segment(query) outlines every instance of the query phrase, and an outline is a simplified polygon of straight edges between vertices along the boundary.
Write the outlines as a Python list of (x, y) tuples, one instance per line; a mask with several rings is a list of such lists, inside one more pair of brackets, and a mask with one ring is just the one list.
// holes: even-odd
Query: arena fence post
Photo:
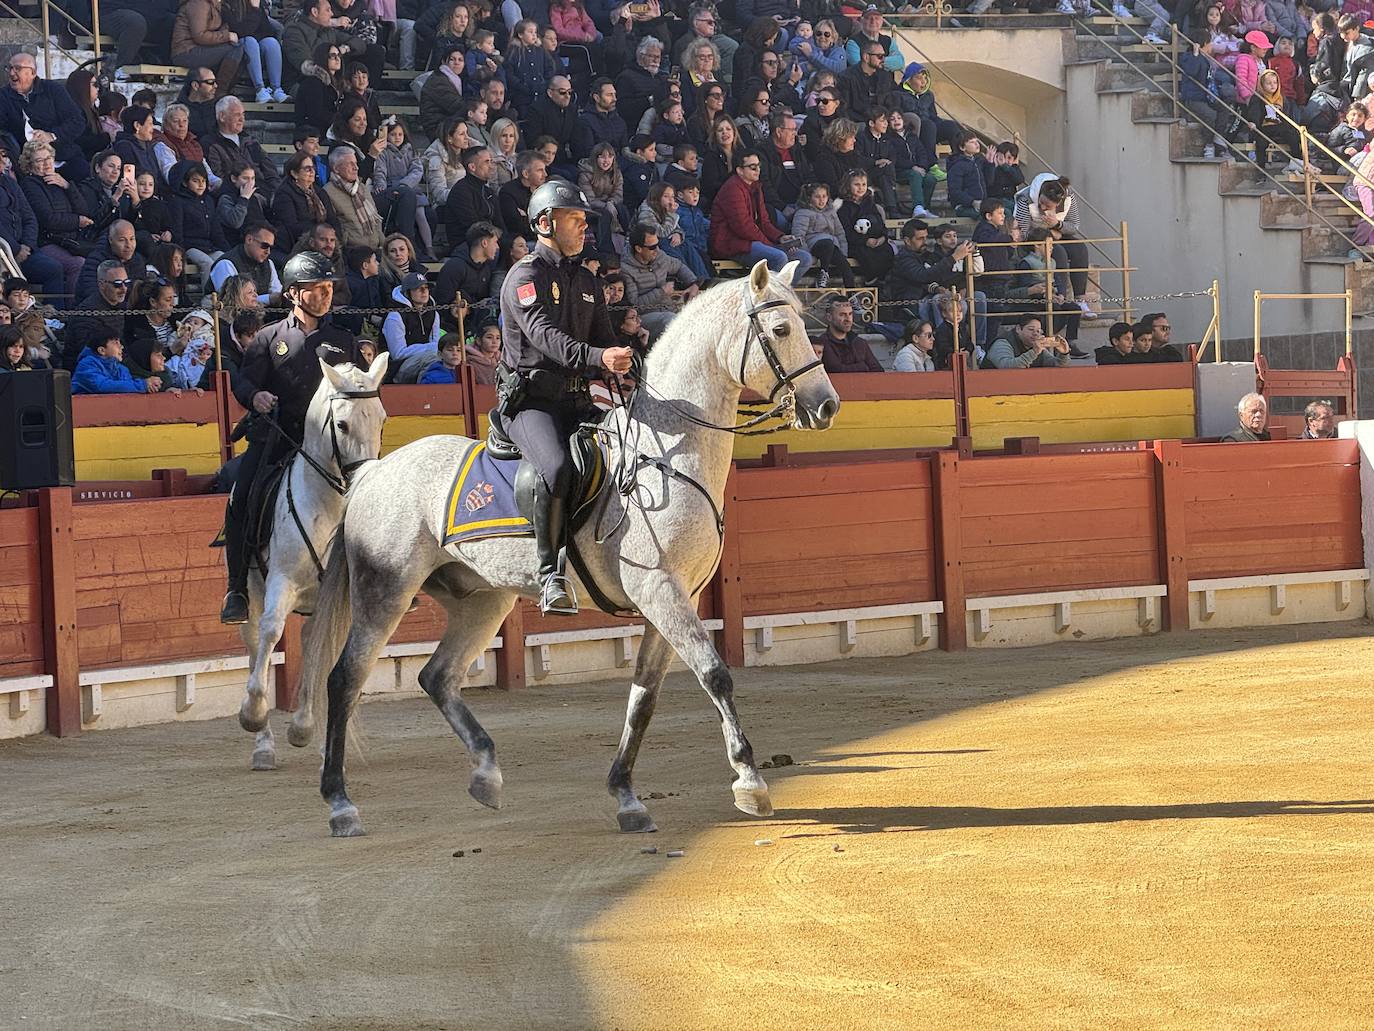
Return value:
[(728, 667), (741, 668), (745, 665), (744, 634), (744, 617), (742, 605), (740, 540), (738, 525), (738, 467), (732, 462), (724, 493), (724, 516), (725, 524), (721, 558), (711, 585), (715, 603), (716, 614), (722, 621), (719, 642), (719, 649), (723, 660)]
[(277, 649), (283, 653), (284, 661), (275, 668), (275, 703), (277, 710), (293, 712), (296, 708), (302, 661), (301, 636), (303, 617), (294, 614), (288, 617)]
[(219, 430), (221, 464), (228, 463), (234, 456), (234, 447), (232, 439), (234, 424), (231, 413), (232, 394), (229, 373), (225, 371), (212, 373), (212, 382), (216, 400), (216, 411)]
[(465, 361), (460, 367), (459, 374), (460, 396), (465, 429), (465, 435), (472, 439), (478, 439), (478, 417), (476, 409), (476, 377), (472, 366)]
[(967, 623), (965, 589), (962, 567), (961, 507), (959, 493), (959, 453), (941, 450), (932, 460), (933, 502), (937, 550), (937, 588), (943, 607), (939, 637), (941, 650), (958, 651), (967, 649)]
[(501, 626), (502, 647), (496, 651), (495, 686), (502, 690), (512, 690), (524, 687), (526, 683), (524, 619), (522, 599), (517, 599)]
[(44, 488), (38, 492), (40, 557), (43, 583), (42, 597), (44, 658), (46, 671), (54, 680), (47, 693), (47, 731), (57, 737), (73, 736), (81, 733), (81, 711), (75, 578), (73, 495), (71, 488)]
[(1166, 603), (1164, 607), (1164, 629), (1175, 632), (1187, 630), (1189, 626), (1189, 597), (1183, 488), (1183, 446), (1180, 440), (1160, 440), (1154, 442), (1153, 449), (1156, 459), (1156, 496), (1160, 575), (1167, 589)]

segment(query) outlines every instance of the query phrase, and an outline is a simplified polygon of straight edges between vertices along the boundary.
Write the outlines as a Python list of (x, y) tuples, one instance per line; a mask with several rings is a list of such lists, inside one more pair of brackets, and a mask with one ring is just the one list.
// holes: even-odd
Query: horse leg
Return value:
[(468, 791), (476, 801), (493, 809), (501, 808), (502, 775), (498, 765), (493, 741), (461, 698), (461, 686), (469, 668), (495, 635), (515, 599), (513, 595), (505, 592), (484, 591), (462, 598), (430, 589), (429, 593), (446, 608), (449, 618), (447, 628), (435, 651), (419, 674), (419, 683), (443, 714), (467, 750), (472, 769)]
[(667, 670), (669, 655), (668, 644), (652, 624), (646, 624), (644, 636), (640, 647), (634, 681), (631, 686), (626, 717), (618, 752), (608, 775), (608, 791), (619, 803), (617, 817), (620, 829), (625, 832), (653, 832), (657, 829), (645, 806), (636, 796), (632, 784), (633, 769), (644, 734), (655, 710), (657, 696)]
[(767, 786), (756, 767), (751, 746), (741, 729), (733, 698), (733, 680), (728, 668), (716, 652), (709, 633), (698, 616), (695, 605), (680, 585), (672, 581), (657, 580), (643, 593), (645, 599), (640, 608), (644, 615), (659, 631), (693, 672), (719, 712), (729, 762), (737, 775), (732, 787), (737, 808), (750, 815), (764, 817), (771, 815), (773, 810)]
[(265, 583), (261, 613), (256, 621), (256, 638), (249, 643), (251, 659), (246, 695), (239, 713), (240, 724), (248, 731), (258, 733), (267, 726), (269, 709), (267, 694), (268, 681), (271, 668), (270, 657), (282, 634), (294, 601), (295, 591), (281, 576), (270, 575)]
[[(250, 660), (246, 693), (241, 712), (250, 705), (252, 687), (256, 671), (262, 663), (258, 649), (259, 629), (262, 613), (262, 597), (259, 591), (249, 590), (249, 612), (247, 622), (240, 626), (240, 635)], [(264, 716), (263, 726), (256, 733), (255, 743), (250, 762), (250, 769), (257, 771), (270, 771), (276, 769), (275, 745), (270, 726)]]
[(405, 615), (410, 602), (423, 582), (386, 566), (386, 559), (374, 555), (359, 558), (357, 569), (349, 570), (354, 593), (351, 610), (352, 623), (342, 652), (327, 678), (328, 714), (320, 794), (329, 805), (331, 834), (336, 837), (360, 836), (365, 833), (356, 807), (347, 796), (344, 769), (344, 760), (347, 726), (364, 684), (380, 653)]

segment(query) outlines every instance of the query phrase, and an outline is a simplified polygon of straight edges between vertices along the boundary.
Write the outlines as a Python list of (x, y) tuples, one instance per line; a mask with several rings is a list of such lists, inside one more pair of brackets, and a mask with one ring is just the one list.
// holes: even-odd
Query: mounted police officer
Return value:
[(577, 604), (562, 569), (561, 552), (572, 470), (568, 441), (590, 406), (589, 378), (606, 371), (623, 374), (630, 370), (632, 351), (627, 347), (600, 347), (592, 341), (610, 342), (614, 337), (602, 292), (593, 274), (580, 264), (590, 204), (581, 190), (565, 180), (553, 179), (534, 190), (527, 209), (538, 241), (533, 251), (512, 268), (501, 290), (503, 353), (497, 379), (508, 434), (537, 472), (533, 515), (541, 588), (540, 608), (544, 613), (577, 614)]
[(290, 258), (282, 270), (283, 295), (293, 304), (287, 318), (258, 332), (247, 347), (233, 393), (249, 412), (248, 445), (242, 457), (226, 514), (225, 533), (228, 586), (220, 617), (223, 624), (245, 623), (248, 618), (247, 581), (250, 563), (250, 532), (256, 529), (268, 471), (289, 453), (302, 438), (307, 410), (323, 376), (319, 359), (331, 364), (358, 361), (352, 333), (321, 324), (332, 307), (335, 271), (331, 262), (322, 254), (306, 250)]

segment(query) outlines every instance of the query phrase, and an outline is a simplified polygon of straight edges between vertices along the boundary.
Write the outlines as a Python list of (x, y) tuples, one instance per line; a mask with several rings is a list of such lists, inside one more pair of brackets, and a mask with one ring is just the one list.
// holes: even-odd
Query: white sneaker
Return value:
[(966, 9), (966, 13), (970, 15), (979, 15), (986, 14), (991, 8), (993, 4), (993, 0), (976, 0)]
[(1071, 0), (1060, 0), (1057, 9), (1058, 13), (1069, 15), (1073, 15), (1077, 13), (1076, 9)]
[(1142, 38), (1144, 42), (1160, 46), (1169, 46), (1168, 41), (1164, 39), (1157, 34), (1152, 32), (1147, 32)]
[(1282, 171), (1288, 174), (1302, 174), (1304, 169), (1302, 161), (1296, 158), (1289, 161)]
[(1134, 17), (1133, 13), (1120, 4), (1113, 6), (1113, 16), (1119, 19), (1128, 20)]
[(1082, 318), (1090, 321), (1095, 320), (1099, 317), (1098, 313), (1094, 312), (1084, 299), (1079, 299), (1076, 303), (1082, 313)]
[(1210, 143), (1204, 146), (1203, 157), (1209, 159), (1214, 159), (1216, 156), (1216, 146)]
[(272, 102), (273, 98), (272, 90), (263, 87), (256, 90), (256, 102), (262, 104)]
[(936, 214), (922, 205), (917, 204), (912, 211), (912, 217), (923, 220), (939, 218)]
[(273, 100), (278, 103), (284, 103), (289, 100), (289, 96), (281, 87), (277, 87), (272, 90)]

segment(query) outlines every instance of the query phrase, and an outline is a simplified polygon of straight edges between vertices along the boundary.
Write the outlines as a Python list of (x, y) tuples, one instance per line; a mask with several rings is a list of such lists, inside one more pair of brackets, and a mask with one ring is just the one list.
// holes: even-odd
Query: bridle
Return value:
[[(789, 423), (765, 429), (753, 428), (767, 421), (792, 415), (795, 404), (794, 382), (823, 363), (819, 357), (788, 373), (759, 321), (759, 315), (768, 310), (791, 305), (791, 300), (776, 298), (750, 306), (746, 313), (750, 321), (750, 331), (746, 338), (739, 365), (738, 380), (743, 385), (751, 350), (756, 341), (776, 381), (765, 402), (770, 408), (746, 404), (740, 405), (740, 411), (750, 415), (743, 423), (727, 426), (719, 425), (700, 419), (677, 405), (673, 400), (663, 397), (643, 378), (639, 379), (640, 386), (686, 421), (707, 429), (744, 436), (763, 435), (787, 431)], [(780, 392), (784, 392), (781, 400), (776, 400)]]

